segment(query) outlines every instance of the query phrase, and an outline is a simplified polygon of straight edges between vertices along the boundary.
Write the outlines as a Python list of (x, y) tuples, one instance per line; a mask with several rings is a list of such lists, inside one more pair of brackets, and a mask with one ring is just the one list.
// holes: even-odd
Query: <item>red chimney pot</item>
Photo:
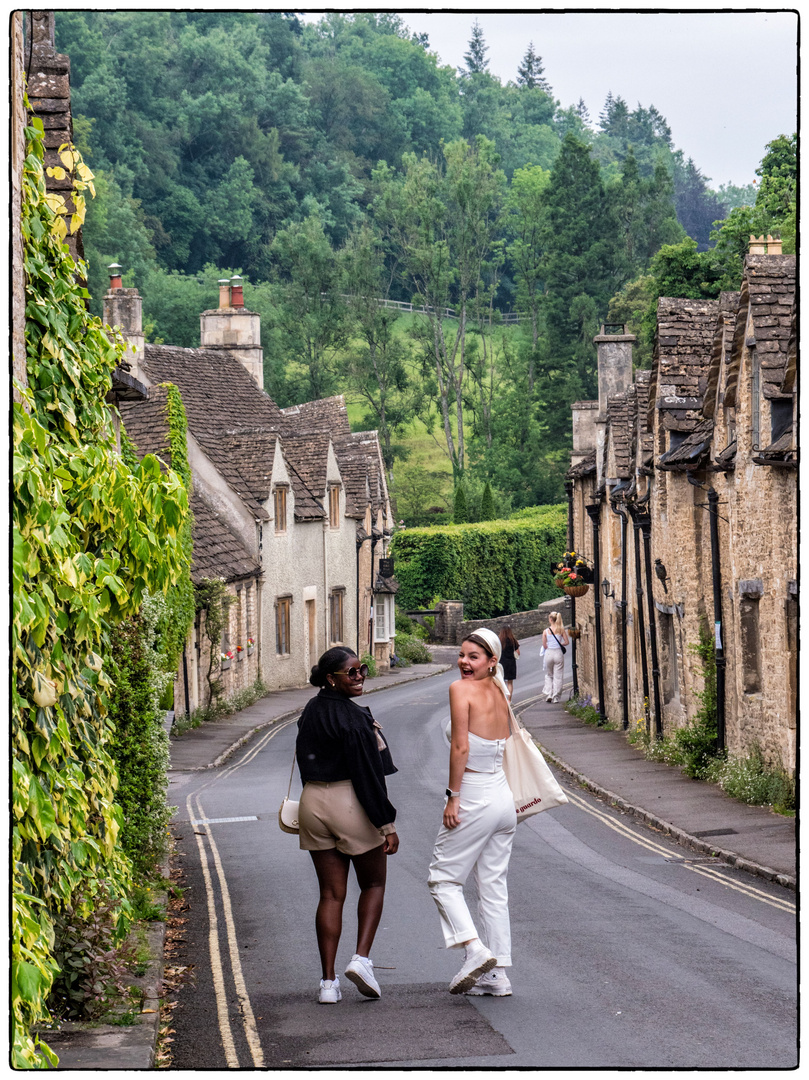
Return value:
[(231, 306), (236, 307), (244, 307), (243, 288), (243, 279), (237, 275), (231, 277)]

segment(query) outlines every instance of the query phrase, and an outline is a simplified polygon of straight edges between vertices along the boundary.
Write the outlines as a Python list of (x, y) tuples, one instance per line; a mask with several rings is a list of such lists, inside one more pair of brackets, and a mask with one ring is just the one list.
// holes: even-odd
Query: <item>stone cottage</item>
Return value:
[[(149, 388), (149, 408), (159, 408), (161, 384), (172, 383), (180, 389), (188, 420), (188, 455), (193, 477), (194, 539), (194, 576), (224, 578), (232, 595), (230, 624), (221, 644), (226, 694), (249, 684), (258, 673), (270, 689), (303, 685), (317, 657), (332, 644), (343, 643), (363, 654), (371, 648), (382, 667), (388, 665), (394, 631), (391, 605), (379, 586), (378, 573), (393, 527), (379, 443), (375, 432), (352, 433), (342, 395), (281, 410), (263, 390), (259, 316), (245, 308), (241, 278), (220, 282), (220, 307), (201, 313), (201, 348), (193, 349), (143, 343), (142, 304), (136, 289), (123, 288), (115, 266), (104, 302), (104, 321), (120, 328), (132, 346), (131, 375)], [(204, 630), (198, 625), (186, 649), (190, 708), (206, 699), (203, 667), (206, 671)], [(126, 402), (120, 407), (124, 427), (141, 452), (155, 451), (154, 432), (148, 437), (143, 402)], [(183, 700), (182, 672), (178, 674), (178, 700)]]
[[(720, 741), (732, 754), (745, 755), (759, 748), (768, 764), (794, 771), (797, 698), (797, 546), (795, 257), (781, 255), (779, 241), (753, 241), (740, 290), (710, 301), (660, 298), (652, 371), (632, 373), (632, 338), (619, 327), (605, 327), (595, 340), (599, 359), (599, 401), (573, 404), (574, 448), (568, 479), (573, 547), (586, 557), (593, 582), (587, 594), (576, 599), (576, 676), (580, 694), (591, 693), (602, 715), (627, 727), (642, 724), (658, 736), (690, 722), (700, 708), (704, 664), (716, 665)], [(698, 656), (699, 642), (716, 645), (715, 659)]]

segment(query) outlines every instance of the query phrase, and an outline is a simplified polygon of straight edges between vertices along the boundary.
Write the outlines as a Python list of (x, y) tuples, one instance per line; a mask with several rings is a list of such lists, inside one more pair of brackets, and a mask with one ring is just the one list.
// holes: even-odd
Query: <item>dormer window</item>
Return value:
[(275, 530), (277, 534), (287, 532), (287, 487), (284, 485), (277, 485), (274, 490), (274, 508)]
[(331, 528), (339, 528), (340, 524), (340, 485), (331, 485), (329, 488), (329, 523)]

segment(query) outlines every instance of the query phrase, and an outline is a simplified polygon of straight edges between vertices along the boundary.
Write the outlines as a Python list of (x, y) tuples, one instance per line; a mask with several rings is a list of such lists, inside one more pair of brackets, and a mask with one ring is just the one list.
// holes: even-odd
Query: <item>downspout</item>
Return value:
[(627, 565), (626, 552), (627, 530), (627, 517), (626, 510), (618, 507), (616, 501), (610, 501), (611, 509), (621, 518), (621, 598), (616, 604), (620, 612), (621, 620), (621, 683), (622, 705), (622, 729), (627, 731), (629, 724), (627, 653)]
[(356, 587), (355, 609), (356, 621), (356, 636), (355, 640), (356, 650), (356, 654), (359, 658), (360, 652), (360, 587), (359, 574), (360, 554), (363, 544), (368, 537), (361, 527), (357, 534), (356, 541), (356, 571), (355, 575)]
[(726, 660), (724, 653), (722, 633), (721, 581), (718, 527), (718, 508), (719, 496), (711, 486), (707, 493), (710, 518), (710, 530), (713, 594), (715, 625), (715, 653), (717, 708), (717, 742), (720, 750), (724, 750), (726, 737), (725, 726)]
[(368, 634), (368, 651), (371, 657), (374, 657), (373, 637), (374, 629), (374, 553), (376, 545), (381, 537), (381, 535), (376, 528), (372, 528), (371, 541), (370, 582), (370, 599)]
[(641, 539), (639, 517), (637, 507), (629, 501), (627, 507), (632, 517), (634, 533), (634, 554), (636, 589), (636, 599), (641, 658), (643, 690), (644, 696), (644, 708), (647, 736), (651, 736), (650, 722), (648, 661), (646, 647), (645, 624), (643, 606), (643, 593), (640, 548)]
[(600, 501), (592, 504), (587, 504), (585, 508), (592, 521), (593, 534), (594, 570), (595, 585), (594, 591), (597, 685), (599, 701), (598, 706), (598, 726), (606, 726), (607, 718), (604, 712), (604, 692), (602, 642), (601, 629), (601, 603), (598, 583), (601, 575), (600, 566), (599, 531), (599, 522), (601, 506)]
[[(565, 486), (568, 502), (568, 551), (575, 551), (574, 538), (573, 497), (574, 485), (572, 481), (566, 481)], [(572, 689), (573, 698), (577, 700), (579, 693), (577, 670), (577, 637), (571, 636)], [(570, 596), (571, 612), (571, 622), (574, 630), (576, 626), (576, 600), (575, 596)]]
[(182, 660), (185, 703), (185, 715), (189, 717), (191, 712), (190, 703), (188, 673), (186, 647), (186, 643), (184, 640), (183, 647)]
[(657, 643), (656, 624), (652, 580), (651, 551), (651, 518), (647, 516), (641, 519), (640, 523), (644, 544), (644, 555), (647, 597), (647, 607), (649, 614), (651, 655), (652, 659), (652, 680), (654, 700), (654, 720), (655, 738), (660, 739), (663, 733), (660, 693), (660, 675)]
[(324, 518), (323, 538), (324, 576), (324, 601), (323, 608), (324, 630), (324, 651), (328, 650), (329, 646), (330, 628), (329, 594), (328, 587), (328, 549), (327, 532), (330, 527), (330, 517)]

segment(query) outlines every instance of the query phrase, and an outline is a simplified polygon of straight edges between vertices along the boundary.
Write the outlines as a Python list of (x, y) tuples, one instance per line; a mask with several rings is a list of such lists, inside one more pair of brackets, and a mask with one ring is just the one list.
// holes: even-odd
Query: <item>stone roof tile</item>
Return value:
[(229, 527), (227, 523), (199, 493), (193, 490), (190, 502), (194, 518), (193, 533), (194, 545), (191, 572), (192, 581), (196, 584), (209, 577), (222, 577), (227, 583), (250, 577), (258, 577), (262, 571), (258, 562), (244, 546), (241, 540)]
[(171, 458), (167, 409), (168, 390), (164, 384), (150, 388), (146, 399), (137, 401), (123, 401), (118, 404), (125, 432), (142, 458), (145, 454), (153, 454), (171, 468)]
[[(738, 313), (735, 325), (731, 357), (727, 372), (725, 394), (728, 403), (735, 405), (737, 384), (743, 348), (754, 346), (766, 363), (762, 362), (762, 391), (764, 398), (782, 397), (782, 386), (788, 365), (792, 310), (795, 302), (796, 272), (796, 257), (792, 255), (747, 255), (744, 261), (743, 278)], [(748, 337), (748, 320), (752, 327), (752, 336)]]
[(719, 307), (718, 300), (661, 297), (658, 302), (657, 317), (657, 330), (650, 390), (649, 411), (649, 427), (654, 425), (653, 411), (660, 397), (680, 397), (699, 400), (697, 408), (669, 409), (665, 411), (665, 426), (672, 429), (689, 430), (700, 417), (712, 352), (714, 329)]

